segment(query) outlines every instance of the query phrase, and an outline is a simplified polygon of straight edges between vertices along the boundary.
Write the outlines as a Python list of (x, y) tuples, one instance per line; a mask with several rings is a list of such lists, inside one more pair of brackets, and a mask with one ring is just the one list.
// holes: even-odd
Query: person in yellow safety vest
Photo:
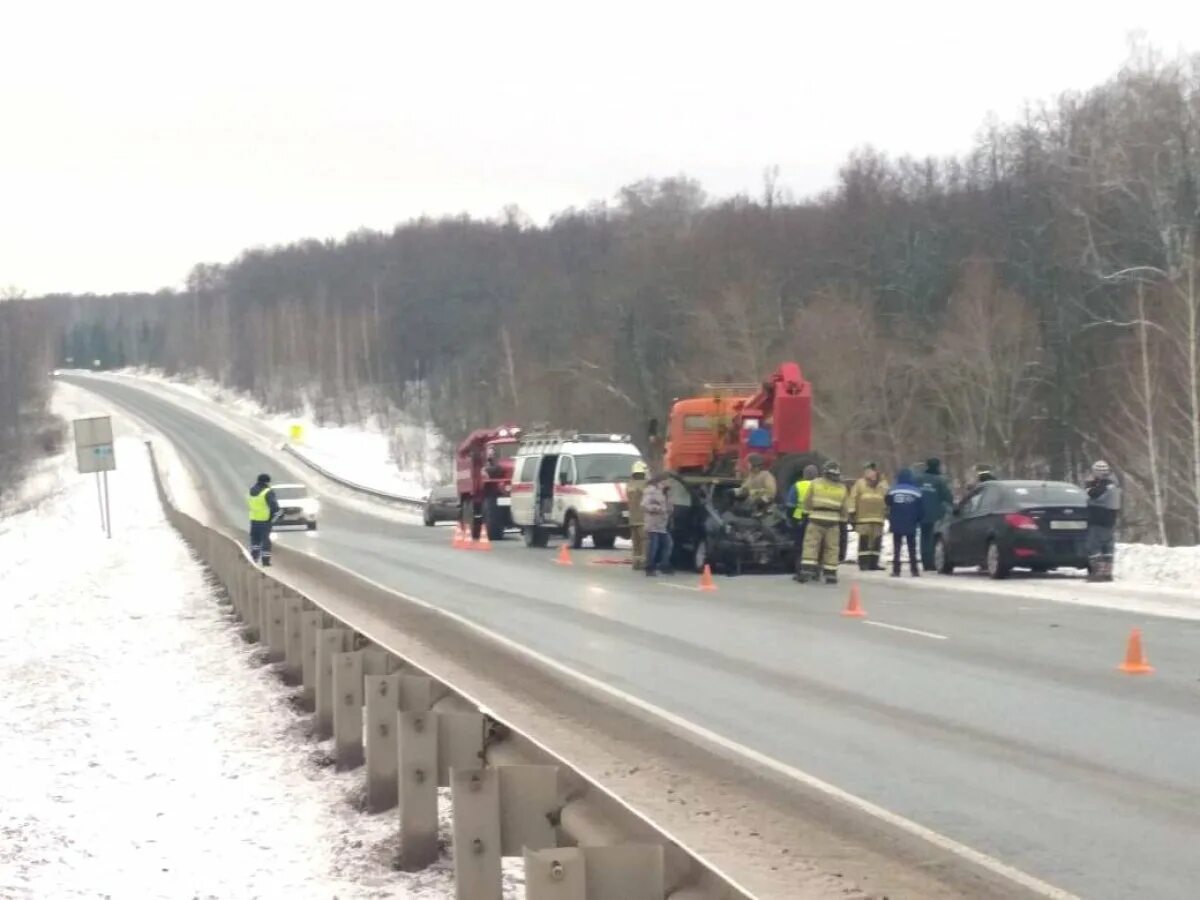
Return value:
[(250, 549), (252, 558), (256, 563), (260, 562), (264, 566), (271, 566), (271, 525), (281, 512), (273, 490), (270, 485), (271, 480), (269, 474), (260, 474), (255, 483), (248, 491), (247, 501), (250, 523)]
[(858, 553), (857, 558), (859, 570), (876, 571), (881, 569), (879, 562), (882, 548), (883, 526), (886, 516), (886, 497), (889, 485), (886, 479), (882, 477), (877, 463), (868, 462), (865, 466), (863, 475), (854, 485), (850, 492), (848, 504), (848, 519), (858, 533)]
[(809, 464), (804, 467), (801, 478), (795, 482), (789, 490), (785, 504), (793, 527), (795, 571), (793, 580), (801, 581), (803, 544), (807, 521), (806, 501), (814, 480), (818, 477), (819, 471), (815, 465)]
[(834, 461), (829, 461), (823, 466), (822, 477), (813, 482), (805, 503), (807, 518), (802, 555), (801, 583), (818, 579), (822, 574), (826, 584), (836, 584), (839, 559), (839, 543), (841, 528), (847, 517), (848, 490), (841, 480), (840, 465)]
[(632, 546), (631, 560), (633, 569), (637, 571), (644, 570), (646, 563), (646, 536), (644, 524), (644, 513), (641, 505), (645, 490), (648, 467), (644, 461), (638, 460), (633, 463), (631, 470), (631, 479), (626, 488)]

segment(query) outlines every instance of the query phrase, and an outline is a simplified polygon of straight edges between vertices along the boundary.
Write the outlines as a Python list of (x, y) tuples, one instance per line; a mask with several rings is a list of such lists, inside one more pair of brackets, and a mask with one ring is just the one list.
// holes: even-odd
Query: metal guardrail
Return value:
[[(218, 601), (230, 607), (247, 641), (260, 643), (284, 681), (300, 687), (300, 705), (314, 714), (314, 736), (334, 740), (334, 764), (340, 769), (364, 768), (366, 808), (373, 812), (398, 808), (398, 868), (415, 872), (438, 858), (438, 787), (450, 788), (456, 900), (492, 900), (502, 895), (502, 858), (524, 857), (526, 900), (746, 900), (747, 895), (646, 821), (617, 803), (578, 772), (388, 647), (252, 562), (241, 542), (177, 509), (166, 492), (151, 444), (147, 442), (157, 494), (168, 519), (223, 588)], [(303, 556), (304, 566), (329, 566), (319, 559)]]
[(281, 446), (282, 451), (287, 452), (306, 466), (324, 477), (342, 486), (363, 494), (403, 505), (417, 509), (424, 508), (425, 498), (414, 498), (396, 494), (359, 484), (334, 473), (316, 463), (290, 444), (286, 443)]

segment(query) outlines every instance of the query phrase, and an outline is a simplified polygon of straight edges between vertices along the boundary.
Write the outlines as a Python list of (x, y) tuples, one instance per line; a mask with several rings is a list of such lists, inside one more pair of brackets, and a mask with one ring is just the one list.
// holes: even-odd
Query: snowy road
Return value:
[[(1200, 872), (1194, 853), (1200, 833), (1200, 664), (1196, 660), (1200, 623), (1063, 604), (1015, 595), (864, 581), (863, 599), (873, 626), (839, 616), (845, 590), (799, 589), (782, 577), (721, 580), (715, 596), (687, 590), (688, 580), (649, 582), (619, 567), (585, 565), (590, 553), (583, 550), (570, 570), (551, 565), (551, 552), (531, 551), (509, 540), (488, 556), (450, 550), (448, 530), (408, 525), (326, 499), (320, 532), (283, 534), (280, 540), (480, 622), (549, 656), (1082, 896), (1191, 898)], [(88, 388), (130, 407), (172, 439), (208, 485), (228, 526), (242, 528), (244, 488), (259, 470), (278, 470), (278, 462), (212, 422), (130, 385), (87, 382)], [(1142, 626), (1155, 675), (1134, 679), (1114, 671), (1133, 625)]]

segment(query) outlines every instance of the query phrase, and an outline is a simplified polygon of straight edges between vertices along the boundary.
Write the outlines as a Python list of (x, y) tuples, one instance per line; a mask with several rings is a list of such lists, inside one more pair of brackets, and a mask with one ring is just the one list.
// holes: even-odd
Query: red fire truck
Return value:
[(463, 523), (469, 527), (473, 538), (478, 539), (485, 526), (489, 539), (495, 541), (503, 538), (505, 530), (512, 526), (510, 493), (514, 458), (521, 435), (521, 427), (514, 425), (507, 424), (473, 431), (459, 444), (456, 454), (456, 481)]

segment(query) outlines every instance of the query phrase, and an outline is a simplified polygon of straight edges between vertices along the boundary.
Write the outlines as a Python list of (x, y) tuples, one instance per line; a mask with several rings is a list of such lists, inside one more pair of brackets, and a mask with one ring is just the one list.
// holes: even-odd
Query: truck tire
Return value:
[(528, 526), (521, 529), (524, 542), (526, 547), (531, 548), (543, 548), (547, 546), (548, 540), (548, 533), (544, 530), (535, 526)]
[(605, 550), (610, 550), (614, 548), (616, 539), (615, 533), (597, 533), (592, 536), (594, 546), (598, 549)]
[(496, 497), (488, 496), (483, 503), (483, 522), (487, 529), (489, 540), (495, 541), (503, 539), (506, 526), (507, 510), (499, 505)]
[(577, 516), (573, 514), (568, 514), (564, 524), (564, 534), (567, 542), (571, 548), (577, 550), (581, 548), (585, 535), (581, 528)]

